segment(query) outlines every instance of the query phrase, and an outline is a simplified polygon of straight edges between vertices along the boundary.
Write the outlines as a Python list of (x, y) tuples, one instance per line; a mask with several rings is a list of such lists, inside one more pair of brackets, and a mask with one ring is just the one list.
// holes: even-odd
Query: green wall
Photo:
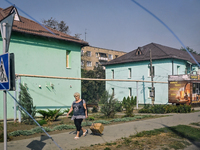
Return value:
[[(143, 62), (138, 62), (119, 64), (106, 66), (106, 79), (111, 79), (112, 77), (112, 70), (114, 70), (114, 79), (136, 80), (138, 80), (151, 81), (151, 77), (149, 75), (149, 68), (148, 66), (150, 62), (148, 61), (141, 61)], [(112, 93), (112, 89), (114, 89), (115, 98), (116, 98), (120, 101), (122, 101), (124, 96), (125, 97), (129, 96), (129, 90), (131, 87), (132, 95), (132, 96), (136, 96), (138, 92), (138, 99), (140, 104), (151, 104), (151, 99), (149, 96), (149, 88), (151, 87), (151, 83), (142, 82), (138, 82), (138, 91), (137, 90), (136, 86), (136, 82), (127, 82), (107, 81), (106, 84), (106, 89), (110, 94)], [(179, 74), (185, 74), (186, 62), (181, 60), (164, 59), (162, 60), (153, 60), (152, 63), (155, 68), (155, 76), (153, 80), (155, 81), (168, 82), (168, 75), (172, 75), (172, 68), (174, 68), (174, 74), (177, 74), (177, 66), (179, 66)], [(168, 103), (168, 84), (154, 83), (155, 89), (155, 104), (164, 104)], [(131, 72), (132, 72), (131, 78), (129, 78), (129, 68), (131, 68)], [(174, 67), (172, 67), (172, 60), (174, 63)]]
[[(13, 32), (11, 38), (9, 52), (15, 54), (15, 74), (21, 74), (40, 75), (53, 76), (68, 77), (81, 78), (81, 53), (81, 47), (79, 44), (42, 37), (24, 34)], [(74, 99), (73, 94), (77, 92), (81, 93), (81, 80), (71, 80), (57, 79), (41, 78), (25, 77), (21, 77), (21, 84), (27, 84), (29, 93), (33, 99), (34, 106), (38, 109), (53, 108), (51, 109), (60, 108), (70, 108), (71, 104)], [(8, 118), (14, 118), (14, 101), (8, 94), (7, 99)], [(66, 69), (66, 50), (70, 51), (70, 67)], [(0, 92), (0, 106), (4, 107), (3, 106), (3, 92)], [(3, 107), (0, 111), (0, 119), (3, 119)], [(1, 53), (3, 53), (2, 38), (0, 44)], [(18, 91), (18, 80), (16, 80)], [(53, 88), (49, 85), (54, 84)], [(14, 95), (14, 91), (10, 93)], [(38, 86), (41, 85), (41, 88)]]

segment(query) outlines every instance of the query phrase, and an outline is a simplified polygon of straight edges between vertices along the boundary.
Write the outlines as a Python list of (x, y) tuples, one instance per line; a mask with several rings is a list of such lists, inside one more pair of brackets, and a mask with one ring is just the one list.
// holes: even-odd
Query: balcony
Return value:
[(99, 61), (108, 61), (108, 58), (106, 57), (99, 57)]

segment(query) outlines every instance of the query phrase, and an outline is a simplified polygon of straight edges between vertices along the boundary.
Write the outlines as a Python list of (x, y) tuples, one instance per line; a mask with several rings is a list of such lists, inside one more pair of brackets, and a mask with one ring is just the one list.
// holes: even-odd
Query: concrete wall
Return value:
[[(149, 61), (144, 61), (142, 62), (138, 62), (122, 64), (106, 66), (106, 79), (112, 79), (112, 70), (114, 70), (114, 79), (121, 79), (140, 80), (151, 81), (151, 77), (149, 75), (149, 66), (148, 68)], [(162, 81), (167, 82), (168, 80), (168, 75), (172, 75), (172, 68), (174, 68), (174, 74), (178, 74), (176, 73), (179, 72), (179, 74), (184, 74), (186, 66), (186, 62), (185, 61), (177, 60), (173, 60), (174, 67), (172, 67), (172, 60), (168, 59), (165, 59), (161, 60), (153, 60), (152, 64), (155, 68), (155, 74), (154, 81)], [(131, 90), (132, 96), (136, 96), (137, 92), (136, 86), (136, 82), (123, 82), (111, 81), (107, 81), (106, 84), (106, 89), (110, 94), (112, 93), (112, 89), (114, 89), (115, 98), (116, 98), (122, 102), (123, 98), (129, 96), (129, 91), (131, 87)], [(164, 104), (168, 103), (168, 84), (154, 83), (155, 89), (155, 104)], [(138, 82), (138, 99), (140, 104), (151, 104), (151, 99), (149, 95), (149, 88), (151, 87), (151, 83), (142, 82)], [(131, 68), (131, 78), (129, 78), (129, 68)]]
[[(15, 73), (18, 74), (42, 75), (51, 76), (70, 77), (81, 78), (81, 62), (80, 64), (81, 56), (81, 48), (79, 44), (52, 39), (24, 34), (14, 33), (13, 31), (11, 38), (9, 52), (15, 54)], [(69, 108), (74, 100), (73, 93), (77, 92), (81, 93), (81, 81), (79, 80), (50, 79), (46, 78), (41, 78), (21, 77), (21, 84), (27, 84), (29, 93), (33, 99), (33, 103), (37, 109), (41, 109), (52, 108), (52, 109), (59, 108)], [(8, 101), (7, 104), (8, 114), (8, 118), (14, 118), (14, 113), (13, 109), (14, 103), (13, 99), (9, 96), (7, 96)], [(69, 59), (70, 66), (68, 69), (66, 66), (66, 50), (71, 51)], [(4, 107), (3, 106), (3, 92), (0, 92), (0, 106)], [(0, 110), (0, 119), (3, 119), (3, 107)], [(0, 42), (0, 47), (2, 47), (2, 39)], [(54, 88), (51, 87), (50, 84), (54, 84)], [(17, 90), (19, 89), (17, 84)], [(13, 94), (15, 92), (10, 92)], [(41, 85), (41, 88), (38, 86)]]

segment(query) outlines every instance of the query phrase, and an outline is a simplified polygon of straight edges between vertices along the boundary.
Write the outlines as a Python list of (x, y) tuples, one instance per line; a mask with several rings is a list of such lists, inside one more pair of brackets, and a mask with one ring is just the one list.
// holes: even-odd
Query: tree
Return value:
[(101, 111), (105, 116), (109, 118), (113, 118), (115, 116), (116, 112), (116, 104), (117, 100), (113, 98), (115, 97), (114, 96), (109, 94), (107, 91), (104, 91), (103, 95), (102, 96), (101, 101), (104, 101), (104, 105), (101, 107)]
[[(34, 119), (36, 112), (36, 108), (37, 107), (33, 106), (33, 100), (29, 93), (28, 92), (27, 88), (28, 90), (28, 88), (26, 84), (23, 86), (21, 83), (20, 85), (19, 101), (20, 106), (21, 105)], [(21, 106), (19, 109), (22, 115), (23, 121), (24, 122), (29, 124), (33, 124), (33, 121), (29, 115), (24, 112), (21, 108)]]
[[(81, 97), (85, 100), (90, 103), (98, 103), (102, 94), (105, 92), (105, 81), (94, 81), (86, 80), (82, 80), (81, 83), (82, 96)], [(94, 78), (105, 79), (105, 71), (100, 65), (99, 67), (95, 67), (94, 70), (89, 70), (89, 71), (82, 69), (81, 74), (82, 74), (81, 77), (84, 78)]]
[(70, 32), (69, 29), (69, 25), (68, 27), (64, 21), (61, 21), (59, 23), (56, 19), (51, 17), (51, 18), (47, 20), (43, 19), (42, 22), (43, 24), (51, 28), (67, 34), (71, 33)]
[(131, 117), (135, 115), (133, 115), (134, 106), (136, 103), (136, 96), (135, 98), (131, 97), (131, 99), (130, 99), (129, 95), (126, 99), (124, 96), (122, 103), (123, 107), (127, 110), (126, 111), (125, 113), (127, 117)]
[[(195, 54), (200, 55), (200, 53), (198, 53), (191, 48), (187, 46), (188, 47), (186, 47), (188, 51)], [(182, 47), (181, 46), (180, 50), (186, 51), (186, 49)]]

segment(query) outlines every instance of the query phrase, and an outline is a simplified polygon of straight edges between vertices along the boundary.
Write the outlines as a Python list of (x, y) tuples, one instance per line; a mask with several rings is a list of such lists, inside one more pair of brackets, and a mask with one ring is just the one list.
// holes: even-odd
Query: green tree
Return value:
[(69, 29), (69, 25), (68, 27), (64, 21), (62, 21), (58, 22), (56, 19), (51, 17), (51, 18), (47, 20), (43, 19), (42, 22), (43, 24), (51, 28), (62, 32), (68, 34), (70, 33)]
[[(29, 93), (28, 92), (27, 88), (28, 90), (28, 88), (26, 84), (23, 86), (21, 83), (20, 85), (19, 101), (20, 106), (21, 105), (34, 119), (36, 112), (36, 108), (37, 107), (33, 106), (33, 100)], [(21, 108), (21, 106), (19, 109), (22, 115), (23, 121), (24, 122), (29, 124), (33, 124), (33, 121), (29, 115), (24, 112)]]
[[(195, 54), (200, 55), (200, 53), (198, 53), (191, 48), (187, 46), (188, 47), (186, 47), (188, 51)], [(186, 51), (186, 49), (182, 47), (181, 46), (180, 50)]]
[[(98, 103), (100, 101), (100, 97), (102, 96), (105, 91), (105, 81), (94, 81), (86, 80), (82, 80), (81, 83), (82, 96), (81, 97), (85, 100), (90, 103)], [(89, 70), (89, 71), (82, 69), (81, 74), (82, 74), (81, 77), (84, 78), (94, 78), (105, 79), (105, 71), (100, 65), (99, 67), (95, 67), (94, 70)]]
[(102, 96), (102, 98), (104, 102), (103, 106), (101, 107), (101, 111), (105, 116), (109, 118), (113, 118), (115, 116), (116, 112), (116, 101), (118, 100), (114, 99), (114, 96), (109, 94), (106, 90)]
[(135, 102), (136, 104), (136, 96), (135, 98), (131, 97), (131, 99), (130, 99), (129, 95), (126, 99), (124, 96), (122, 103), (123, 107), (126, 109), (125, 113), (127, 117), (131, 117), (135, 115), (133, 113)]

